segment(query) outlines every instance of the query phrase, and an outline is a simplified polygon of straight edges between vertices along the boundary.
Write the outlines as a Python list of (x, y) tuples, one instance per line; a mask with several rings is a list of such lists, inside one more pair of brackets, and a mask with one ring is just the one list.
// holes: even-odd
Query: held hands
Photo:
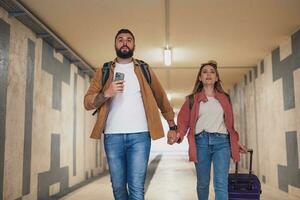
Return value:
[(122, 93), (124, 89), (124, 80), (119, 80), (117, 81), (113, 81), (110, 85), (104, 92), (104, 97), (112, 97), (116, 95), (118, 93)]
[(177, 143), (178, 138), (177, 135), (176, 130), (169, 130), (167, 136), (167, 143), (171, 145), (173, 145), (176, 141)]

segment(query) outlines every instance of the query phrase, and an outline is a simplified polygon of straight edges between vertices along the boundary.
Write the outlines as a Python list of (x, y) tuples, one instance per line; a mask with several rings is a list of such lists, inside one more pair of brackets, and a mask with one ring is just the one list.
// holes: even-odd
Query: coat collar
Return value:
[[(134, 58), (132, 56), (132, 59), (134, 66), (139, 66), (139, 65), (138, 61)], [(113, 67), (111, 68), (114, 68), (117, 61), (117, 58), (115, 58), (112, 62), (111, 66)]]
[[(199, 102), (203, 101), (201, 102), (207, 102), (208, 100), (207, 96), (205, 94), (204, 90), (200, 90), (202, 91), (196, 93), (195, 96), (195, 101)], [(214, 97), (219, 101), (222, 101), (225, 94), (222, 93), (217, 91), (216, 89), (214, 92), (215, 93)]]

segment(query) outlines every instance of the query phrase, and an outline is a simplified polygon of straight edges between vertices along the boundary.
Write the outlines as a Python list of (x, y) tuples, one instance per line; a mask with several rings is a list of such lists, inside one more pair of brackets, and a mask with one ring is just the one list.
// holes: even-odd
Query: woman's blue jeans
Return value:
[(115, 200), (144, 200), (144, 187), (151, 145), (151, 141), (150, 137), (149, 132), (143, 132), (139, 133), (113, 134), (104, 134), (104, 144), (107, 158), (108, 162), (114, 196)]
[(195, 136), (197, 149), (197, 155), (198, 163), (195, 163), (196, 170), (197, 176), (197, 192), (199, 200), (207, 200), (209, 195), (209, 187), (210, 179), (211, 163), (213, 163), (213, 167), (215, 199), (218, 200), (228, 200), (228, 177), (230, 162), (230, 146), (229, 137), (227, 134), (213, 133), (209, 133), (204, 131)]

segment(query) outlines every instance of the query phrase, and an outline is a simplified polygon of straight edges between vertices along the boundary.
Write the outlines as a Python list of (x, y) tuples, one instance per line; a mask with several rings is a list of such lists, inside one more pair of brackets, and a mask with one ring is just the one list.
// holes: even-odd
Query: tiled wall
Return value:
[[(300, 197), (300, 94), (300, 29), (293, 34), (289, 40), (285, 41), (262, 60), (255, 68), (245, 75), (243, 82), (236, 85), (230, 92), (233, 101), (236, 125), (241, 135), (241, 142), (254, 149), (254, 172), (259, 175), (261, 181), (273, 187), (286, 192), (294, 196)], [(244, 167), (248, 164), (244, 158), (242, 162)]]
[(13, 18), (9, 18), (7, 12), (0, 8), (0, 137), (0, 190), (0, 200), (21, 199), (49, 199), (53, 195), (65, 193), (104, 171), (106, 166), (102, 142), (90, 139), (89, 135), (96, 117), (91, 116), (91, 112), (86, 112), (83, 107), (83, 98), (89, 84), (89, 77), (80, 72), (76, 66), (72, 64), (60, 54), (55, 53), (54, 49), (41, 39), (36, 38), (35, 34), (17, 20)]

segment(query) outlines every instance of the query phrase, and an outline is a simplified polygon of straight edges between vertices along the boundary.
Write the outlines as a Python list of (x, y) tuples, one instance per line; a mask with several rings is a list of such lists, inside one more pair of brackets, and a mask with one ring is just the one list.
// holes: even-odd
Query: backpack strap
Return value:
[(194, 95), (190, 95), (188, 96), (189, 104), (189, 108), (191, 111), (194, 103)]
[(151, 84), (151, 77), (149, 69), (149, 65), (145, 62), (142, 60), (137, 60), (137, 61), (139, 64), (141, 68), (143, 74), (149, 85)]
[[(110, 67), (112, 63), (112, 61), (109, 62), (107, 62), (103, 64), (102, 71), (102, 78), (101, 82), (102, 88), (102, 90), (109, 77)], [(100, 109), (98, 108), (92, 113), (93, 117), (97, 112)]]
[[(151, 77), (149, 69), (149, 65), (145, 62), (142, 60), (137, 60), (138, 63), (141, 68), (143, 74), (149, 85), (150, 83), (151, 85)], [(112, 63), (112, 61), (108, 62), (107, 62), (103, 64), (102, 71), (102, 78), (101, 82), (102, 86), (104, 86), (109, 77), (110, 67)]]
[[(147, 81), (150, 86), (151, 83), (151, 77), (149, 69), (149, 65), (145, 62), (141, 60), (137, 60), (138, 63), (141, 68), (143, 74)], [(111, 61), (103, 64), (102, 71), (102, 78), (101, 83), (103, 88), (104, 86), (107, 81), (109, 77), (110, 69), (110, 67), (112, 63), (112, 61)], [(95, 115), (97, 113), (98, 109), (96, 109), (93, 113), (92, 115)]]
[(112, 63), (112, 61), (108, 62), (107, 62), (103, 64), (102, 71), (102, 78), (101, 82), (102, 86), (104, 86), (109, 77), (110, 67)]

